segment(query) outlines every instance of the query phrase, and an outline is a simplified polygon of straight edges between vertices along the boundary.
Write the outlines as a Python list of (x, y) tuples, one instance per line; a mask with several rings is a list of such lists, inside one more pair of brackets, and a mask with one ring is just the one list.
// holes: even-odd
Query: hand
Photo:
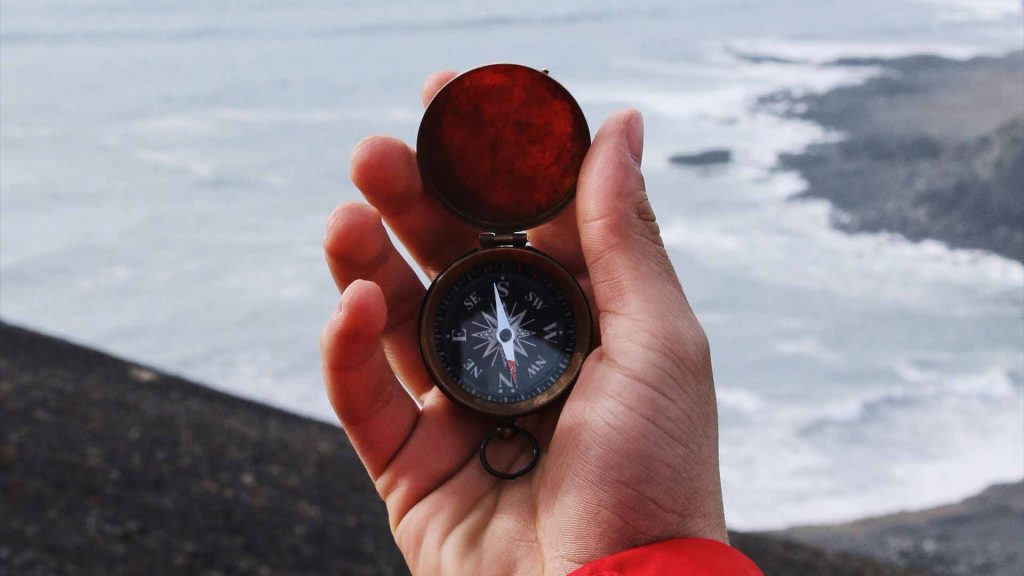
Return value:
[[(382, 217), (430, 279), (460, 255), (477, 246), (478, 232), (445, 210), (422, 186), (413, 151), (399, 140), (374, 136), (359, 143), (352, 156), (352, 179), (371, 204), (343, 204), (331, 215), (324, 243), (328, 265), (342, 294), (338, 311), (329, 320), (320, 341), (329, 400), (387, 507), (395, 539), (415, 575), (490, 574), (561, 575), (591, 561), (637, 545), (675, 537), (703, 537), (726, 541), (719, 477), (716, 406), (708, 342), (684, 295), (660, 237), (640, 170), (644, 128), (639, 112), (627, 110), (611, 115), (598, 132), (582, 167), (576, 199), (553, 220), (529, 232), (530, 243), (565, 265), (586, 291), (598, 324), (601, 344), (588, 356), (577, 383), (560, 410), (556, 405), (516, 422), (536, 435), (543, 449), (539, 465), (529, 476), (510, 482), (487, 475), (477, 458), (478, 443), (496, 424), (452, 404), (431, 382), (418, 351), (417, 316), (426, 290), (385, 233)], [(422, 96), (425, 102), (454, 74), (446, 71), (429, 77)], [(513, 441), (502, 444), (507, 458), (525, 461), (527, 448)]]

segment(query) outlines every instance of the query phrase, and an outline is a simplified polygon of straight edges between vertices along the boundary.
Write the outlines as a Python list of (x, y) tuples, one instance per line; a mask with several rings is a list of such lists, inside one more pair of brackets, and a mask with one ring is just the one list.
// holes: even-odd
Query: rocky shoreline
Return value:
[(924, 569), (939, 575), (960, 576), (1018, 576), (1024, 568), (1024, 481), (992, 486), (981, 493), (953, 504), (917, 511), (902, 512), (838, 525), (798, 527), (775, 533), (778, 537), (832, 550), (863, 554), (912, 569)]
[[(203, 386), (70, 343), (0, 322), (0, 573), (25, 575), (128, 574), (407, 574), (407, 570), (391, 538), (385, 511), (341, 429), (210, 390)], [(776, 535), (732, 534), (733, 542), (772, 576), (924, 576), (929, 571), (897, 567), (856, 554), (797, 543)]]
[(936, 239), (955, 247), (982, 249), (1024, 262), (1024, 51), (1000, 57), (980, 57), (964, 61), (925, 56), (890, 59), (850, 59), (836, 61), (829, 66), (878, 68), (881, 73), (859, 85), (837, 88), (821, 94), (799, 95), (786, 91), (763, 96), (758, 105), (782, 115), (812, 121), (843, 135), (838, 141), (814, 144), (799, 153), (780, 156), (779, 169), (799, 171), (808, 186), (800, 197), (826, 198), (833, 206), (833, 225), (850, 232), (891, 231), (913, 240)]

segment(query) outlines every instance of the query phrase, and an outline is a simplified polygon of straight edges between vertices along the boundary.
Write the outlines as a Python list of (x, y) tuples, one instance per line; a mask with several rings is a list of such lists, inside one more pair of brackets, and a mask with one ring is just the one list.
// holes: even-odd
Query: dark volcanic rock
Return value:
[(677, 154), (670, 157), (670, 162), (677, 164), (689, 166), (703, 166), (721, 164), (730, 162), (732, 158), (732, 154), (730, 150), (726, 149), (712, 149), (696, 153), (688, 154)]
[(1024, 572), (1024, 481), (1011, 484), (994, 486), (959, 503), (915, 512), (905, 512), (838, 525), (795, 528), (774, 535), (833, 550), (869, 555), (882, 560), (913, 568), (928, 569), (939, 575), (974, 576), (1016, 576)]
[(218, 393), (207, 388), (68, 343), (0, 323), (0, 573), (13, 575), (74, 574), (403, 574), (407, 571), (390, 535), (385, 511), (374, 489), (340, 429)]
[(895, 231), (912, 240), (939, 239), (954, 246), (986, 249), (1024, 262), (1024, 53), (1016, 53), (1000, 58), (978, 58), (963, 62), (929, 56), (884, 60), (842, 61), (833, 65), (883, 67), (883, 74), (858, 86), (842, 87), (823, 94), (797, 97), (785, 92), (762, 97), (762, 105), (845, 132), (845, 140), (812, 145), (800, 154), (780, 156), (780, 167), (799, 171), (809, 184), (803, 195), (828, 199), (837, 209), (833, 223), (849, 231)]
[(765, 576), (926, 576), (933, 573), (924, 570), (900, 568), (861, 555), (842, 552), (809, 545), (778, 537), (767, 538), (761, 535), (730, 533), (730, 543), (756, 561)]

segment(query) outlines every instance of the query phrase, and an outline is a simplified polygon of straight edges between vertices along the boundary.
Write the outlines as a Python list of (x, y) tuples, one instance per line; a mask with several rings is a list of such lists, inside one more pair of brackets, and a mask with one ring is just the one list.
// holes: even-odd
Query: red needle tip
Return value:
[(517, 383), (516, 364), (515, 360), (508, 360), (507, 362), (511, 375), (513, 383)]

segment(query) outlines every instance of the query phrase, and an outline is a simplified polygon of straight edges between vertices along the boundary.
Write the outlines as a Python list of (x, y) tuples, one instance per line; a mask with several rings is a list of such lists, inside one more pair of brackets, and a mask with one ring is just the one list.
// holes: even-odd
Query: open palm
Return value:
[[(524, 478), (505, 482), (486, 473), (476, 458), (480, 440), (496, 423), (457, 407), (432, 385), (418, 351), (417, 316), (426, 289), (386, 235), (383, 219), (430, 279), (477, 244), (478, 231), (449, 214), (422, 186), (413, 151), (401, 141), (385, 137), (367, 138), (353, 152), (352, 177), (370, 204), (343, 204), (331, 215), (324, 244), (331, 273), (343, 295), (321, 338), (327, 392), (342, 424), (386, 504), (395, 538), (414, 574), (564, 574), (589, 561), (647, 542), (687, 536), (726, 540), (718, 475), (717, 422), (708, 343), (684, 296), (661, 240), (639, 171), (644, 127), (639, 112), (622, 111), (609, 118), (596, 136), (582, 168), (575, 201), (553, 220), (529, 232), (530, 243), (564, 264), (587, 293), (598, 324), (601, 344), (591, 353), (567, 401), (517, 421), (539, 439), (543, 455), (536, 469)], [(510, 441), (494, 447), (494, 460), (512, 468), (528, 459), (527, 446)], [(445, 71), (431, 76), (424, 87), (425, 103), (454, 74)]]

